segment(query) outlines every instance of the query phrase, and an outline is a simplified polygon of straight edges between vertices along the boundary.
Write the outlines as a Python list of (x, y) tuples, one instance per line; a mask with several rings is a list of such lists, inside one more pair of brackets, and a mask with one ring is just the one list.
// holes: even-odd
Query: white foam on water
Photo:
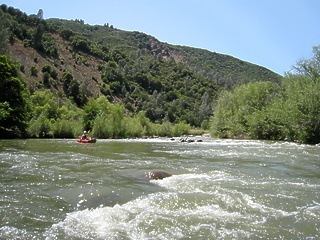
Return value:
[[(273, 219), (277, 220), (281, 218), (299, 214), (299, 212), (289, 212), (269, 207), (258, 201), (250, 195), (234, 189), (230, 189), (220, 186), (219, 181), (231, 178), (228, 174), (219, 171), (208, 174), (185, 174), (169, 177), (162, 180), (151, 181), (167, 190), (162, 192), (154, 193), (140, 197), (125, 204), (88, 210), (79, 211), (68, 214), (65, 220), (52, 226), (46, 233), (47, 239), (66, 239), (70, 238), (83, 239), (173, 239), (184, 238), (193, 236), (200, 240), (199, 236), (221, 238), (225, 237), (242, 238), (251, 236), (253, 230), (257, 231)], [(314, 212), (311, 207), (310, 212)]]
[(213, 221), (220, 221), (229, 222), (231, 218), (233, 220), (242, 218), (241, 214), (234, 212), (229, 212), (222, 209), (217, 205), (203, 205), (186, 201), (190, 196), (184, 196), (180, 197), (177, 193), (155, 193), (135, 200), (123, 205), (117, 205), (113, 207), (107, 207), (81, 211), (70, 213), (63, 222), (58, 223), (52, 226), (46, 233), (47, 239), (66, 239), (70, 238), (83, 239), (176, 239), (188, 236), (198, 228), (198, 230), (205, 225), (210, 225), (213, 229), (215, 224), (209, 223)]
[(4, 226), (0, 227), (0, 239), (36, 239), (36, 233), (30, 233), (28, 232), (24, 229), (20, 229), (10, 226)]

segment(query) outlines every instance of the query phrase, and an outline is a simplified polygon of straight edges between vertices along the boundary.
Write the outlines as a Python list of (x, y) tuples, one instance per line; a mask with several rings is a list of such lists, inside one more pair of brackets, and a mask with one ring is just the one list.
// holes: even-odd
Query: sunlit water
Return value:
[[(166, 139), (116, 140), (99, 140), (94, 144), (86, 144), (78, 143), (74, 140), (55, 139), (47, 140), (32, 139), (26, 140), (0, 140), (0, 172), (1, 176), (0, 201), (0, 239), (320, 239), (320, 147), (283, 142), (252, 141), (242, 140), (222, 140), (202, 137), (203, 142), (183, 143)], [(162, 180), (148, 180), (144, 177), (146, 173), (154, 170), (162, 170), (173, 175)]]

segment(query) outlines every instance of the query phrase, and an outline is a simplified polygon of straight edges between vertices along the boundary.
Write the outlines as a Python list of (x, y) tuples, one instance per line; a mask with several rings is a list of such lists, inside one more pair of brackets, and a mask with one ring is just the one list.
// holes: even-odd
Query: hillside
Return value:
[(203, 77), (211, 79), (217, 82), (220, 86), (230, 88), (245, 83), (259, 81), (269, 81), (280, 82), (281, 76), (273, 72), (268, 69), (227, 55), (209, 51), (204, 49), (173, 45), (161, 42), (152, 36), (136, 31), (131, 32), (120, 30), (108, 25), (101, 26), (97, 25), (93, 26), (85, 24), (83, 20), (75, 20), (49, 19), (47, 21), (60, 27), (72, 30), (100, 44), (121, 50), (129, 54), (135, 51), (143, 50), (147, 50), (147, 54), (156, 55), (160, 55), (166, 59), (173, 58), (178, 63), (183, 63), (187, 68)]
[(31, 93), (48, 89), (59, 99), (63, 102), (70, 98), (81, 108), (92, 98), (106, 96), (110, 102), (122, 104), (126, 109), (128, 115), (133, 115), (141, 111), (145, 111), (148, 118), (154, 122), (170, 121), (174, 123), (185, 122), (193, 126), (199, 126), (212, 115), (215, 100), (221, 88), (232, 88), (242, 83), (260, 81), (269, 81), (280, 82), (281, 76), (267, 69), (238, 59), (233, 57), (195, 48), (172, 45), (160, 42), (155, 38), (144, 33), (119, 30), (111, 26), (91, 26), (80, 20), (67, 20), (55, 19), (43, 20), (33, 16), (29, 16), (17, 9), (1, 4), (1, 26), (9, 26), (3, 30), (8, 31), (9, 43), (5, 49), (5, 53), (21, 63), (20, 71), (26, 82)]

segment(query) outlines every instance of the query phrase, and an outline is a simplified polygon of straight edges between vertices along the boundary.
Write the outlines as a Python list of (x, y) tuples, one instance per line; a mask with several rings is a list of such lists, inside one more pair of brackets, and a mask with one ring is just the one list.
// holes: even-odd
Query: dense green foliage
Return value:
[(295, 68), (296, 72), (287, 74), (283, 80), (280, 87), (270, 82), (261, 82), (251, 83), (237, 87), (233, 92), (226, 92), (219, 97), (218, 104), (215, 110), (211, 129), (212, 135), (220, 137), (248, 137), (256, 139), (268, 139), (297, 141), (307, 143), (320, 143), (320, 47), (314, 47), (314, 54), (313, 58), (299, 61)]
[(9, 20), (8, 22), (5, 15), (0, 9), (0, 54), (5, 54), (7, 50), (7, 46), (9, 41), (8, 33), (10, 32), (8, 31), (9, 25)]
[(82, 132), (82, 110), (69, 100), (63, 102), (62, 99), (56, 99), (50, 91), (46, 90), (47, 91), (42, 91), (36, 92), (31, 96), (32, 112), (32, 117), (29, 125), (28, 132), (30, 136), (37, 137), (74, 137)]
[(231, 56), (226, 55), (213, 52), (206, 50), (182, 46), (170, 46), (170, 51), (177, 54), (181, 54), (183, 57), (183, 62), (194, 72), (200, 75), (205, 78), (214, 79), (219, 85), (226, 89), (232, 89), (236, 86), (247, 83), (251, 82), (264, 81), (271, 81), (277, 83), (281, 81), (282, 77), (263, 67), (252, 64), (248, 62), (242, 61)]
[(137, 55), (148, 55), (159, 56), (166, 59), (173, 59), (184, 64), (190, 70), (204, 78), (217, 82), (221, 86), (231, 90), (235, 86), (249, 82), (262, 81), (271, 81), (279, 83), (281, 80), (281, 76), (263, 67), (259, 66), (234, 58), (234, 57), (202, 49), (183, 46), (176, 46), (161, 42), (149, 35), (137, 31), (131, 32), (120, 30), (106, 24), (102, 26), (97, 25), (93, 26), (85, 24), (83, 20), (79, 20), (71, 21), (59, 19), (50, 19), (47, 21), (60, 27), (74, 31), (84, 36), (93, 41), (108, 47), (109, 49), (116, 48), (131, 56)]
[(29, 105), (28, 100), (29, 96), (29, 92), (27, 89), (24, 81), (19, 74), (18, 69), (19, 69), (18, 65), (14, 60), (7, 56), (0, 55), (0, 116), (0, 128), (1, 132), (5, 131), (6, 132), (12, 130), (17, 130), (20, 134), (24, 134), (26, 129), (29, 115)]
[(154, 124), (145, 116), (145, 112), (141, 111), (135, 117), (127, 117), (123, 105), (115, 104), (111, 104), (104, 95), (96, 99), (90, 99), (82, 110), (69, 100), (63, 105), (48, 91), (37, 92), (31, 96), (31, 100), (33, 108), (32, 117), (28, 130), (29, 135), (35, 137), (56, 137), (71, 138), (80, 136), (83, 129), (89, 130), (93, 137), (102, 138), (121, 138), (151, 136), (178, 136), (189, 133), (191, 128), (188, 124), (181, 123), (174, 125), (168, 122), (161, 124)]
[(248, 136), (252, 138), (267, 138), (268, 132), (265, 132), (265, 128), (261, 124), (263, 114), (270, 101), (272, 101), (276, 90), (276, 84), (269, 82), (257, 82), (255, 83), (251, 83), (237, 87), (233, 92), (227, 92), (227, 91), (220, 95), (217, 106), (214, 113), (214, 117), (212, 122), (212, 126), (213, 135), (221, 137), (227, 137)]

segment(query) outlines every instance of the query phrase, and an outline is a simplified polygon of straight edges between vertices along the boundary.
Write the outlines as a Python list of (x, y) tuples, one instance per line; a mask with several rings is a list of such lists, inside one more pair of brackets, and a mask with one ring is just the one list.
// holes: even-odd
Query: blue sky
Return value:
[(312, 47), (320, 44), (320, 33), (319, 29), (320, 19), (320, 0), (93, 0), (89, 1), (81, 0), (73, 1), (63, 0), (34, 0), (30, 1), (22, 0), (8, 0), (1, 2), (29, 14), (36, 13), (41, 8), (44, 12), (44, 18), (82, 19), (87, 23), (92, 25), (97, 24), (101, 25), (108, 23), (119, 29), (144, 32), (155, 37), (161, 41), (177, 45), (182, 45), (206, 49), (216, 52), (230, 55), (249, 62), (263, 66), (282, 75), (296, 64), (298, 60), (312, 57)]

